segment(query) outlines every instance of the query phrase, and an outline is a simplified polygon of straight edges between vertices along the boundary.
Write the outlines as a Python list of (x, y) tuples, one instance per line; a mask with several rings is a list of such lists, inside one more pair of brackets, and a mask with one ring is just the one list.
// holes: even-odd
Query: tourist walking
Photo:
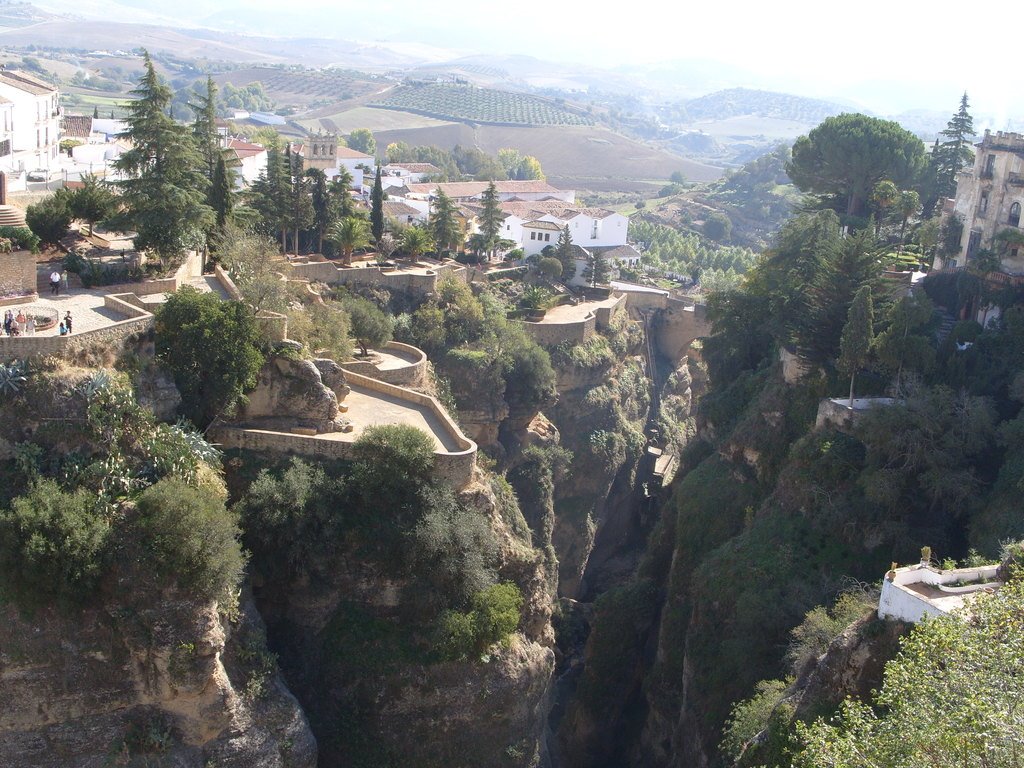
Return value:
[(59, 295), (59, 293), (61, 282), (61, 275), (59, 271), (55, 269), (50, 275), (51, 294), (55, 295)]
[(72, 331), (72, 317), (70, 309), (66, 314), (64, 318), (64, 324), (69, 335)]

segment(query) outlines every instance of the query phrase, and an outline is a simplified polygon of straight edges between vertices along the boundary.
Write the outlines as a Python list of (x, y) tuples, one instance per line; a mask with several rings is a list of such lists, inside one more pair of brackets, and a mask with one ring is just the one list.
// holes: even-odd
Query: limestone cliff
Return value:
[(134, 765), (133, 760), (149, 759), (186, 768), (228, 767), (311, 768), (316, 765), (316, 744), (301, 709), (278, 677), (273, 657), (266, 652), (261, 621), (250, 600), (245, 601), (233, 620), (218, 613), (217, 604), (198, 604), (184, 596), (171, 594), (150, 605), (113, 606), (68, 615), (46, 608), (26, 617), (6, 605), (0, 625), (0, 700), (6, 702), (0, 712), (0, 764), (28, 768), (84, 768), (97, 765)]
[(459, 502), (483, 512), (499, 542), (498, 578), (516, 583), (525, 599), (518, 631), (506, 642), (493, 646), (483, 659), (440, 661), (425, 654), (403, 618), (416, 610), (416, 594), (409, 579), (387, 572), (381, 563), (365, 556), (356, 545), (314, 570), (285, 583), (278, 579), (256, 584), (256, 600), (267, 623), (271, 646), (279, 651), (284, 674), (309, 716), (320, 747), (320, 765), (382, 766), (399, 765), (470, 767), (546, 765), (544, 730), (554, 660), (550, 586), (543, 553), (533, 548), (522, 516), (501, 502), (490, 479), (481, 474), (480, 481), (461, 492)]

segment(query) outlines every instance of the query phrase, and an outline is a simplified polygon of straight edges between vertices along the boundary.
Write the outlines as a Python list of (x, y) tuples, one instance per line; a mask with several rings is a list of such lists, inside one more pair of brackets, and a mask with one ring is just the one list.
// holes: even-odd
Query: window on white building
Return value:
[(598, 221), (595, 220), (592, 225), (591, 239), (598, 239)]
[(550, 233), (545, 233), (544, 236), (545, 243), (550, 241)]
[(530, 238), (531, 240), (535, 240), (536, 238), (536, 234), (535, 232), (531, 232), (530, 234)]
[(978, 211), (978, 216), (983, 217), (987, 214), (987, 210), (989, 202), (989, 195), (987, 191), (981, 193)]
[(1010, 208), (1008, 222), (1011, 226), (1018, 227), (1020, 223), (1021, 215), (1021, 204), (1018, 202), (1014, 202)]

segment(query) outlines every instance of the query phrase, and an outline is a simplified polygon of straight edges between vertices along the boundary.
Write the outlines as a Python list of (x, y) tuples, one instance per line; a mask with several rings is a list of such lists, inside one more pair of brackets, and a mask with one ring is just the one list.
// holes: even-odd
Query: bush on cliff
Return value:
[(90, 593), (103, 569), (103, 561), (110, 525), (108, 519), (98, 511), (95, 496), (82, 489), (72, 492), (62, 490), (54, 480), (42, 479), (35, 483), (26, 494), (14, 499), (9, 509), (0, 510), (0, 595), (26, 606), (41, 604), (54, 600), (67, 603), (77, 603)]
[(204, 426), (232, 408), (245, 391), (254, 387), (265, 356), (261, 350), (260, 335), (255, 318), (246, 306), (239, 302), (221, 301), (215, 294), (199, 292), (186, 285), (170, 297), (156, 315), (156, 355), (170, 370), (182, 397), (182, 410), (197, 425)]
[(245, 566), (246, 559), (239, 542), (240, 532), (235, 515), (226, 508), (223, 497), (214, 490), (206, 487), (193, 487), (176, 478), (165, 478), (144, 491), (137, 501), (137, 514), (129, 526), (130, 534), (144, 554), (147, 571), (165, 584), (173, 583), (201, 599), (224, 598), (237, 586)]
[(450, 611), (441, 618), (437, 648), (443, 657), (452, 660), (466, 659), (481, 655), (493, 644), (503, 640), (516, 630), (519, 622), (523, 598), (515, 584), (504, 581), (478, 593), (473, 597), (471, 609), (467, 612)]

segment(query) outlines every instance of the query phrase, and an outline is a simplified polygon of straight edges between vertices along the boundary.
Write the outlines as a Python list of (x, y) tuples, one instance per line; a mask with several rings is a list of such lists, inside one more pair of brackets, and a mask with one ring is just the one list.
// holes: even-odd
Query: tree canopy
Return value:
[(798, 138), (793, 147), (792, 158), (785, 168), (789, 177), (800, 190), (821, 196), (849, 216), (865, 216), (870, 195), (876, 184), (883, 179), (891, 180), (900, 188), (908, 188), (916, 184), (925, 165), (924, 146), (920, 139), (894, 122), (859, 114), (842, 114), (827, 119), (805, 136)]

